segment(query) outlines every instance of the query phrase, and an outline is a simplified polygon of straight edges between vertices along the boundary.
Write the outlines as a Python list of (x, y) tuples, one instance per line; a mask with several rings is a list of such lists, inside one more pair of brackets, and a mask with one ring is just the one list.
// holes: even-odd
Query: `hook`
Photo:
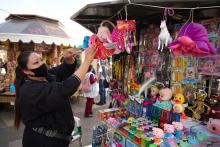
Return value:
[(127, 21), (128, 12), (127, 11), (127, 4), (125, 7), (126, 20)]

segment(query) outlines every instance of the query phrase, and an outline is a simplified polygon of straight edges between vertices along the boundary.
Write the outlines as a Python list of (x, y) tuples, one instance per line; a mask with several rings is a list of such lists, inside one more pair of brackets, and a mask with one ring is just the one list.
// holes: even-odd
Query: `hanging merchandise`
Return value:
[(166, 25), (167, 18), (167, 14), (171, 16), (175, 15), (174, 14), (174, 11), (171, 9), (165, 9), (164, 12), (164, 18), (161, 22), (160, 27), (161, 30), (159, 35), (158, 38), (158, 50), (161, 50), (161, 53), (166, 46), (167, 48), (168, 43), (170, 43), (172, 39)]
[(202, 25), (198, 23), (194, 23), (193, 20), (193, 10), (191, 10), (189, 19), (192, 17), (192, 22), (188, 22), (189, 20), (185, 23), (181, 29), (178, 35), (177, 40), (169, 44), (169, 49), (170, 47), (172, 51), (174, 56), (178, 56), (181, 52), (184, 56), (188, 56), (191, 55), (195, 57), (199, 57), (203, 56), (212, 55), (216, 53), (216, 50), (210, 42), (209, 43), (208, 34), (206, 28)]
[(89, 47), (89, 41), (90, 37), (89, 36), (85, 36), (83, 40), (83, 46), (82, 44), (83, 49), (85, 49)]

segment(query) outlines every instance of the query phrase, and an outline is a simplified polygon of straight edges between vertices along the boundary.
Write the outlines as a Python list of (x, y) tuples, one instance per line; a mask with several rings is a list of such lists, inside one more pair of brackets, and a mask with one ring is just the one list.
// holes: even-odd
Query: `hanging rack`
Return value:
[(152, 8), (163, 9), (169, 9), (167, 8), (174, 10), (192, 10), (194, 11), (196, 9), (209, 9), (220, 8), (220, 6), (213, 6), (199, 7), (200, 6), (196, 7), (167, 7), (155, 5), (151, 5), (141, 4), (133, 3), (129, 0), (128, 0), (128, 4), (126, 4), (118, 11), (112, 16), (107, 20), (109, 20), (113, 19), (113, 18), (121, 13), (121, 11), (122, 11), (127, 8), (127, 7), (131, 5), (136, 6), (148, 7)]

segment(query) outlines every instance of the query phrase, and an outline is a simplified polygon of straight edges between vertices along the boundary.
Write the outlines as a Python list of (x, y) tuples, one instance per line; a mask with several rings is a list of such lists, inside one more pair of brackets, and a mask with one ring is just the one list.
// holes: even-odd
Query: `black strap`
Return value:
[(42, 135), (44, 135), (48, 137), (62, 139), (69, 141), (73, 140), (72, 139), (72, 136), (65, 135), (61, 134), (59, 134), (57, 130), (48, 130), (43, 127), (39, 127), (41, 128), (32, 128), (33, 131), (38, 133)]

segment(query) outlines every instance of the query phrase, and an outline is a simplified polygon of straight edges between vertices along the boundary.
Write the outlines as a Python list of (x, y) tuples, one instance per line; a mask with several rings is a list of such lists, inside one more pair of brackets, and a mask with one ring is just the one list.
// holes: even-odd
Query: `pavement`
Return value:
[[(13, 126), (14, 115), (14, 111), (13, 107), (5, 106), (6, 105), (2, 106), (1, 104), (0, 109), (0, 147), (22, 147), (22, 137), (24, 126), (22, 125), (20, 129), (16, 130)], [(92, 142), (92, 127), (99, 123), (98, 118), (98, 110), (108, 108), (108, 105), (101, 106), (93, 105), (93, 117), (87, 118), (84, 117), (84, 111), (86, 100), (85, 98), (81, 98), (77, 101), (72, 102), (72, 108), (74, 115), (75, 116), (79, 117), (81, 119), (82, 131), (82, 140), (83, 146), (87, 146), (91, 144)], [(76, 141), (72, 143), (71, 143), (69, 147), (79, 147), (79, 143), (80, 142)], [(97, 101), (99, 100), (94, 100)]]

